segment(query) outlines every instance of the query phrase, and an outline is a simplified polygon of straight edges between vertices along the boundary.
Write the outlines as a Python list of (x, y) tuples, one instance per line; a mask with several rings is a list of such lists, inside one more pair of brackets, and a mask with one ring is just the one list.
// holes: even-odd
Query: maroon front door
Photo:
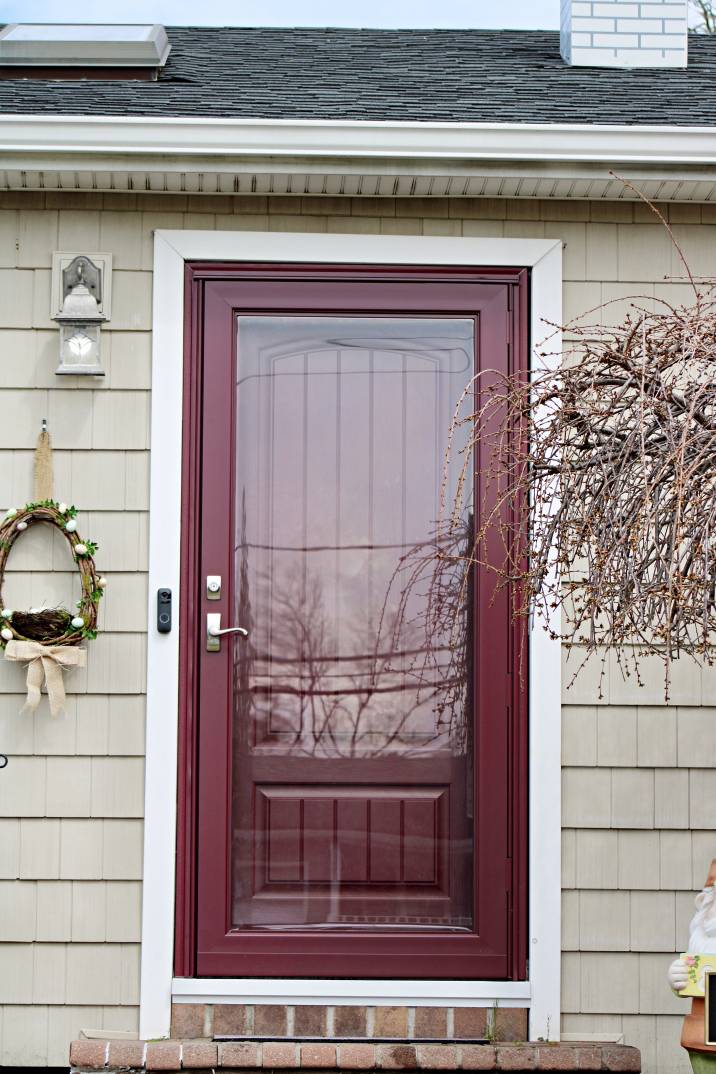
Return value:
[[(183, 687), (186, 701), (179, 901), (178, 971), (207, 976), (509, 978), (523, 973), (525, 801), (523, 715), (512, 674), (517, 641), (506, 590), (495, 596), (493, 580), (465, 570), (454, 551), (467, 548), (482, 501), (478, 463), (467, 450), (468, 425), (455, 429), (447, 462), (446, 449), (455, 405), (478, 368), (507, 371), (520, 362), (527, 273), (462, 270), (194, 265), (188, 271), (187, 377), (184, 562), (187, 585), (182, 608)], [(438, 524), (462, 477), (476, 492), (462, 515), (456, 545), (445, 547)], [(207, 616), (220, 614), (222, 628), (244, 627), (207, 644)], [(208, 580), (221, 578), (218, 600)]]

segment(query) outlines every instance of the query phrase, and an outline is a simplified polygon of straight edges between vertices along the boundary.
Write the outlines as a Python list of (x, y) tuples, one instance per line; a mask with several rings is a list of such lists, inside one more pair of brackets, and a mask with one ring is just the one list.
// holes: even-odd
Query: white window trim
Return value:
[[(560, 887), (561, 863), (560, 732), (560, 645), (537, 625), (530, 634), (529, 878), (529, 982), (215, 980), (173, 980), (178, 717), (179, 636), (176, 627), (170, 634), (158, 635), (154, 622), (156, 589), (168, 586), (179, 596), (180, 572), (184, 269), (187, 260), (499, 266), (531, 268), (531, 347), (545, 337), (547, 324), (561, 324), (562, 285), (561, 242), (557, 240), (461, 238), (192, 231), (156, 231), (154, 249), (151, 455), (146, 766), (140, 1021), (141, 1038), (157, 1039), (169, 1034), (172, 996), (183, 1002), (270, 998), (275, 1002), (396, 1002), (411, 1004), (439, 1001), (460, 1004), (530, 1006), (530, 1038), (558, 1039), (560, 1022)], [(553, 336), (551, 349), (558, 350), (559, 339)]]

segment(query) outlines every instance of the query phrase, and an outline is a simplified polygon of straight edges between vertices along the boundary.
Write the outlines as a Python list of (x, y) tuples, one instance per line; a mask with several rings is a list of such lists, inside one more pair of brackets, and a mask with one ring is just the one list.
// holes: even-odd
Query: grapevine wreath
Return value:
[[(10, 508), (0, 523), (0, 645), (5, 649), (10, 642), (33, 642), (45, 647), (77, 646), (84, 639), (96, 638), (98, 606), (107, 581), (98, 574), (93, 558), (97, 545), (91, 541), (83, 541), (77, 531), (76, 508), (53, 500), (27, 503), (23, 508)], [(37, 608), (26, 611), (15, 611), (4, 606), (2, 590), (8, 559), (14, 543), (29, 527), (39, 523), (51, 524), (62, 532), (69, 544), (81, 578), (82, 594), (75, 613), (63, 608)]]

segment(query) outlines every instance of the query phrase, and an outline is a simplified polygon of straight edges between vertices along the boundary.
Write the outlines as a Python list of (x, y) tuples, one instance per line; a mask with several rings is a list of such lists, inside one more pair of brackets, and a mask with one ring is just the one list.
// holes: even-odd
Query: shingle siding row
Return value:
[[(67, 1043), (83, 1029), (137, 1031), (142, 833), (148, 481), (152, 235), (155, 228), (532, 237), (559, 237), (566, 243), (564, 295), (567, 317), (614, 299), (605, 317), (622, 317), (632, 296), (684, 298), (688, 289), (663, 277), (682, 272), (667, 236), (645, 207), (629, 203), (260, 197), (19, 193), (0, 195), (0, 508), (24, 501), (31, 490), (33, 447), (41, 418), (48, 415), (55, 448), (56, 492), (79, 506), (83, 529), (99, 542), (98, 562), (110, 580), (97, 639), (89, 648), (88, 667), (68, 678), (68, 715), (52, 722), (44, 705), (34, 717), (19, 717), (24, 673), (0, 663), (0, 747), (12, 757), (0, 775), (0, 1050), (4, 1064), (67, 1065)], [(646, 1074), (665, 1074), (687, 1069), (677, 1043), (682, 1003), (671, 996), (664, 977), (669, 959), (685, 945), (693, 895), (716, 848), (716, 670), (676, 664), (670, 704), (664, 705), (660, 669), (648, 667), (643, 691), (609, 662), (603, 698), (598, 702), (597, 671), (589, 667), (564, 696), (564, 1031), (622, 1033), (642, 1049)], [(107, 385), (70, 387), (55, 376), (57, 335), (49, 316), (49, 281), (52, 250), (88, 245), (114, 254), (113, 319), (106, 329)], [(8, 593), (69, 592), (71, 583), (62, 542), (44, 544), (39, 531), (19, 542), (9, 563)], [(672, 206), (667, 210), (674, 232), (697, 274), (712, 264), (716, 211), (712, 206)]]

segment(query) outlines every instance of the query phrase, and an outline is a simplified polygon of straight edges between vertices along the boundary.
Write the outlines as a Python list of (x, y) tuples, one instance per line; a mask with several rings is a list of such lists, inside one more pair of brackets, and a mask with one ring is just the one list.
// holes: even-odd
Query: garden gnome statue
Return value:
[[(689, 971), (695, 960), (689, 957), (694, 954), (716, 956), (716, 858), (711, 864), (703, 890), (695, 898), (696, 912), (690, 924), (688, 950), (687, 956), (675, 959), (667, 970), (669, 983), (675, 992), (680, 992), (687, 987), (694, 974)], [(694, 1074), (716, 1074), (716, 1045), (706, 1044), (705, 1001), (703, 997), (693, 997), (690, 1013), (685, 1017), (680, 1044), (688, 1050)]]

